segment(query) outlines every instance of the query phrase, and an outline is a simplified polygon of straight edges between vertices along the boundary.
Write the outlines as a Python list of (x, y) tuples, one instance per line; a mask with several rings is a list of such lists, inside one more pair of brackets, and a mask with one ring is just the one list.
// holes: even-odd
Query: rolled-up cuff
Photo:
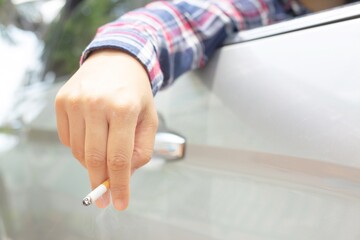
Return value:
[(152, 89), (153, 95), (157, 93), (161, 86), (163, 82), (163, 76), (154, 46), (148, 38), (140, 33), (129, 30), (129, 31), (124, 30), (120, 32), (100, 35), (96, 36), (94, 40), (90, 43), (84, 51), (82, 55), (80, 61), (80, 65), (89, 57), (92, 52), (97, 51), (103, 49), (118, 49), (122, 51), (126, 52), (136, 58), (144, 67), (147, 71), (150, 81)]

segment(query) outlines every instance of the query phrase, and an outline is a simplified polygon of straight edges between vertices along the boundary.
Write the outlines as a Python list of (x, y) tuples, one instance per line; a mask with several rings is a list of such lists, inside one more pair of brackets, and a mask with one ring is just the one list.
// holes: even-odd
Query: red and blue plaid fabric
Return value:
[(92, 51), (109, 48), (125, 51), (137, 58), (147, 69), (150, 79), (154, 96), (159, 89), (169, 86), (180, 75), (190, 70), (204, 66), (214, 52), (224, 41), (230, 35), (242, 30), (258, 27), (291, 18), (305, 13), (306, 9), (293, 0), (178, 0), (174, 1), (163, 1), (153, 2), (142, 8), (127, 13), (118, 19), (99, 28), (94, 39), (84, 51), (81, 61), (82, 63)]

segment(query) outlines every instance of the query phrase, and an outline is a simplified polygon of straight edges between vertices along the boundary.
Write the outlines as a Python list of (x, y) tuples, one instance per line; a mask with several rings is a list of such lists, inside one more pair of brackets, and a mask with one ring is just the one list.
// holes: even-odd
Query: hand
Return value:
[[(73, 154), (88, 171), (92, 188), (94, 189), (104, 181), (110, 178), (110, 191), (115, 209), (122, 210), (127, 207), (129, 200), (129, 187), (130, 177), (133, 171), (147, 163), (151, 158), (158, 121), (149, 79), (144, 67), (132, 56), (117, 50), (99, 50), (91, 55), (80, 68), (60, 90), (56, 98), (56, 109), (58, 133), (62, 143), (71, 148)], [(110, 201), (109, 190), (103, 197), (97, 201), (97, 207), (107, 207)]]

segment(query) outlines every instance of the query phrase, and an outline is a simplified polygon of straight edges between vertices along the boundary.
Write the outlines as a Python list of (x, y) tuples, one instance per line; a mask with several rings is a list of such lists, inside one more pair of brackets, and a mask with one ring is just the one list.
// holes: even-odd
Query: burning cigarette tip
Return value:
[(91, 205), (92, 202), (90, 197), (85, 197), (82, 202), (82, 203), (84, 206), (88, 206)]

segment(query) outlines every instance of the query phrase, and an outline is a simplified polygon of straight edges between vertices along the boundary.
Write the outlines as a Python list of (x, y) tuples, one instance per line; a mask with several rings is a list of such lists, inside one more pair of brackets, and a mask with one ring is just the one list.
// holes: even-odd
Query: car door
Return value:
[[(292, 239), (335, 239), (344, 238), (355, 239), (359, 236), (360, 170), (359, 130), (360, 110), (360, 71), (358, 65), (360, 58), (360, 17), (360, 5), (356, 4), (310, 15), (289, 21), (240, 33), (219, 50), (206, 68), (187, 75), (177, 81), (173, 88), (160, 94), (157, 98), (158, 108), (163, 115), (167, 126), (186, 136), (188, 141), (187, 164), (234, 173), (243, 173), (269, 178), (262, 183), (274, 179), (282, 181), (286, 189), (286, 183), (298, 183), (328, 191), (324, 196), (313, 195), (303, 189), (293, 186), (281, 193), (274, 189), (253, 188), (248, 192), (232, 181), (208, 184), (214, 193), (225, 197), (211, 197), (232, 207), (224, 208), (223, 213), (216, 216), (222, 219), (213, 220), (216, 226), (226, 222), (223, 229), (213, 227), (224, 235), (211, 235), (223, 239), (236, 239), (248, 232), (255, 239)], [(331, 198), (330, 194), (343, 194), (354, 197), (351, 205)], [(288, 218), (285, 208), (294, 214)], [(349, 213), (357, 212), (358, 217)]]

